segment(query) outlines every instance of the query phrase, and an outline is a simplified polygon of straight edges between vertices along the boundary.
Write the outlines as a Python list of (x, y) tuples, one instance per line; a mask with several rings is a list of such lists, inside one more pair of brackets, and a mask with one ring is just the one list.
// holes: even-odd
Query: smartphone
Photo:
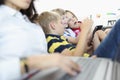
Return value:
[(101, 30), (103, 27), (103, 25), (98, 25), (96, 26), (97, 30)]

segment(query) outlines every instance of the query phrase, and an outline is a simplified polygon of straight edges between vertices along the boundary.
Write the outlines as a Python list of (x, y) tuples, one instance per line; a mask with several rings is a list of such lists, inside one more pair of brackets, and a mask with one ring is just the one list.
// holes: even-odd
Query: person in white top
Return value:
[[(29, 70), (30, 71), (35, 69), (39, 70), (44, 69), (51, 67), (58, 67), (64, 70), (68, 73), (75, 76), (76, 72), (80, 72), (79, 65), (65, 57), (59, 54), (53, 54), (51, 55), (47, 53), (47, 45), (44, 33), (40, 26), (30, 21), (32, 18), (33, 20), (34, 15), (36, 12), (33, 4), (34, 0), (0, 0), (0, 80), (18, 80), (22, 76), (22, 72), (23, 74)], [(45, 55), (40, 55), (43, 54)], [(62, 64), (59, 64), (60, 63)]]

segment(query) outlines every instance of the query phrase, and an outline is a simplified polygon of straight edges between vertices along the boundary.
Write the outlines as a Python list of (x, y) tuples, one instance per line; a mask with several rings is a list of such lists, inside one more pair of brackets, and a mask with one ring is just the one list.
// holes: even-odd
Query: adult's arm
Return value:
[(84, 52), (85, 48), (87, 44), (88, 34), (89, 33), (91, 28), (93, 24), (93, 21), (90, 19), (86, 18), (86, 20), (85, 18), (82, 24), (81, 22), (81, 32), (79, 36), (79, 40), (75, 50), (74, 53), (75, 56), (82, 56)]

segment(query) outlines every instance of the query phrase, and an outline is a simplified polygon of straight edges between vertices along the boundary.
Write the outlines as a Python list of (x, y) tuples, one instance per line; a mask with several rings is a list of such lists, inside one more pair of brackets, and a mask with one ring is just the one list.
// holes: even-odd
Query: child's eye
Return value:
[(76, 25), (78, 23), (76, 22), (73, 24)]

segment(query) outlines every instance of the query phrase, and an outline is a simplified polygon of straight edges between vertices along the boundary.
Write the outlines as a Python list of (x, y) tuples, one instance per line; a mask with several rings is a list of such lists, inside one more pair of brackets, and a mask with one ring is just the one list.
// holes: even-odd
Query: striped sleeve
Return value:
[(71, 50), (75, 49), (75, 46), (67, 42), (65, 38), (62, 36), (60, 38), (56, 37), (49, 36), (47, 37), (48, 47), (48, 52), (50, 53), (57, 52), (61, 52), (65, 49), (67, 48), (67, 49)]

